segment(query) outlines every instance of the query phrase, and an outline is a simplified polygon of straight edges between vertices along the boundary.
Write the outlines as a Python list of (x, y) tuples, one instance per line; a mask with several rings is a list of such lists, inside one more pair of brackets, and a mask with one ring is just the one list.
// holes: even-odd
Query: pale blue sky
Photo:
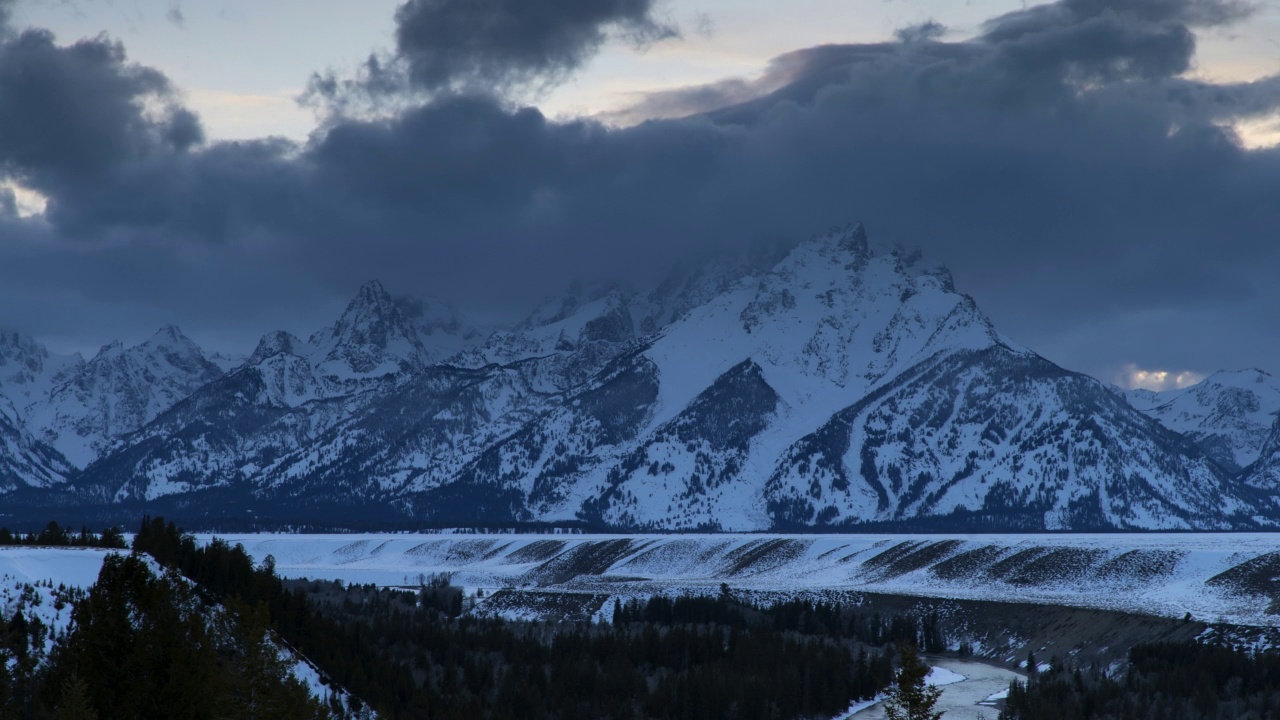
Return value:
[[(26, 0), (15, 9), (15, 24), (51, 28), (63, 42), (104, 32), (123, 41), (132, 60), (164, 70), (200, 114), (211, 139), (250, 138), (276, 134), (302, 140), (314, 126), (313, 113), (294, 102), (313, 70), (353, 68), (373, 50), (391, 47), (395, 0), (208, 0), (199, 3), (174, 0)], [(948, 39), (970, 37), (984, 19), (1034, 3), (1007, 0), (790, 0), (786, 3), (733, 0), (667, 0), (661, 13), (681, 27), (685, 37), (639, 51), (621, 42), (613, 43), (570, 81), (535, 102), (551, 116), (590, 115), (624, 107), (638, 93), (758, 74), (771, 56), (823, 43), (864, 42), (891, 38), (895, 29), (933, 19), (949, 28)], [(1212, 80), (1249, 80), (1280, 72), (1280, 3), (1269, 2), (1245, 25), (1201, 32), (1197, 74)], [(1280, 127), (1264, 121), (1243, 129), (1248, 139), (1269, 144), (1280, 141)]]

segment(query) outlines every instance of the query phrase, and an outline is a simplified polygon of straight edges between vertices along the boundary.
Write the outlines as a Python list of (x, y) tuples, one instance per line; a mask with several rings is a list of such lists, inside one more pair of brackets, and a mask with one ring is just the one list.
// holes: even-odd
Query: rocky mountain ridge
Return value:
[(110, 345), (91, 360), (52, 357), (29, 338), (0, 335), (1, 443), (0, 492), (23, 489), (29, 507), (119, 508), (164, 507), (226, 518), (257, 514), (288, 522), (342, 523), (356, 517), (405, 524), (577, 523), (625, 530), (730, 530), (871, 528), (1002, 529), (1228, 529), (1272, 527), (1280, 516), (1268, 456), (1280, 467), (1280, 436), (1260, 425), (1280, 404), (1276, 384), (1225, 374), (1176, 396), (1118, 395), (1094, 379), (1064, 370), (1001, 335), (943, 269), (923, 267), (917, 254), (872, 251), (862, 226), (850, 226), (779, 251), (679, 270), (645, 293), (621, 287), (572, 288), (510, 329), (485, 335), (441, 301), (394, 298), (376, 281), (362, 287), (338, 321), (302, 340), (284, 331), (267, 334), (240, 366), (226, 369), (171, 327), (133, 349)]

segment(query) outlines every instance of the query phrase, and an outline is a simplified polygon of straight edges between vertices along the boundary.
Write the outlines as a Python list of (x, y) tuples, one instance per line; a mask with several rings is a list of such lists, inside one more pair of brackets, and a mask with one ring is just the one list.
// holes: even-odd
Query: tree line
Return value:
[(61, 526), (55, 521), (51, 521), (41, 531), (30, 531), (25, 534), (11, 531), (8, 527), (0, 527), (0, 546), (41, 546), (64, 547), (89, 547), (115, 549), (126, 549), (128, 546), (121, 531), (114, 527), (107, 527), (100, 533), (93, 533), (86, 527), (82, 527), (79, 532)]
[(999, 720), (1147, 720), (1154, 717), (1172, 720), (1280, 720), (1280, 656), (1273, 652), (1254, 652), (1237, 648), (1188, 642), (1137, 645), (1130, 650), (1125, 672), (1113, 675), (1095, 663), (1083, 668), (1055, 658), (1047, 671), (1036, 672), (1033, 666), (1026, 682), (1013, 682)]

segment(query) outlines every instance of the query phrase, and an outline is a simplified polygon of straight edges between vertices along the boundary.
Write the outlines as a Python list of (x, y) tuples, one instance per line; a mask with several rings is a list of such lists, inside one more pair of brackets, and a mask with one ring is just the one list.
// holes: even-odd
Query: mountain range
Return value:
[(172, 326), (137, 346), (107, 345), (91, 359), (54, 355), (25, 335), (0, 332), (0, 492), (13, 518), (82, 517), (96, 520), (154, 510), (187, 518), (187, 524), (260, 522), (299, 526), (460, 526), (546, 523), (626, 530), (1048, 529), (1268, 529), (1280, 521), (1280, 382), (1258, 370), (1216, 373), (1193, 387), (1163, 392), (1123, 391), (1056, 365), (1001, 334), (944, 269), (925, 266), (916, 252), (872, 252), (863, 227), (850, 225), (786, 248), (761, 250), (676, 270), (655, 289), (576, 285), (508, 329), (481, 330), (442, 300), (394, 297), (375, 281), (363, 286), (336, 322), (303, 340), (283, 331), (268, 333), (245, 359), (210, 355)]

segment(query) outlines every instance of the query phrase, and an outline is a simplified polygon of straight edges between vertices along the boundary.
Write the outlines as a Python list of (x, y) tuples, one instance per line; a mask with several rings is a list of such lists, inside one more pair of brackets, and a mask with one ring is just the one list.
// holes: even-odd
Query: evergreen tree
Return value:
[(307, 720), (318, 714), (305, 687), (289, 673), (289, 663), (270, 639), (268, 632), (269, 612), (264, 602), (250, 607), (234, 598), (227, 606), (235, 620), (231, 627), (233, 661), (227, 684), (226, 707), (221, 716), (243, 720)]
[(906, 643), (899, 645), (901, 663), (895, 684), (889, 692), (884, 707), (888, 720), (939, 720), (942, 716), (942, 712), (933, 710), (942, 691), (938, 687), (926, 685), (925, 681), (930, 669), (919, 657), (916, 647)]
[(72, 674), (62, 685), (60, 696), (54, 708), (53, 720), (98, 720), (99, 716), (96, 711), (91, 705), (88, 686), (78, 674)]

